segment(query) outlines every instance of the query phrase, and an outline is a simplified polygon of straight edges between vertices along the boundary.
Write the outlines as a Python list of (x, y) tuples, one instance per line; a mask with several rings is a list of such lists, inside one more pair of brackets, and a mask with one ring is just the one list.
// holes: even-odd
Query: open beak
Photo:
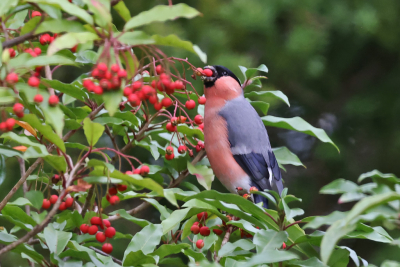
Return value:
[(212, 70), (213, 74), (214, 75), (210, 76), (202, 75), (201, 78), (204, 82), (212, 82), (216, 80), (217, 74), (216, 69), (212, 66), (206, 66), (202, 69), (208, 69)]

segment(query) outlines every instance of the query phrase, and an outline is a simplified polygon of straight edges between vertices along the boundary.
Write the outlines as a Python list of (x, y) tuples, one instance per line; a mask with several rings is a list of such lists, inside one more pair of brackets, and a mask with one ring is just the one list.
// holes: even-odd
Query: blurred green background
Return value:
[[(281, 90), (288, 96), (291, 103), (290, 108), (280, 102), (272, 103), (268, 114), (283, 117), (300, 116), (314, 126), (323, 128), (340, 149), (340, 155), (332, 146), (322, 143), (311, 137), (300, 133), (268, 127), (272, 147), (286, 146), (300, 157), (307, 168), (289, 166), (283, 175), (288, 191), (304, 200), (299, 206), (305, 210), (305, 216), (326, 215), (335, 210), (348, 210), (352, 204), (338, 205), (336, 196), (318, 195), (319, 188), (338, 178), (343, 178), (355, 181), (361, 173), (375, 169), (400, 175), (400, 121), (398, 117), (400, 113), (400, 36), (398, 28), (400, 24), (400, 0), (367, 0), (363, 1), (339, 0), (332, 1), (312, 0), (297, 1), (293, 0), (242, 0), (224, 1), (206, 0), (174, 1), (172, 3), (184, 2), (200, 11), (204, 15), (190, 20), (182, 19), (165, 23), (155, 23), (143, 29), (150, 34), (177, 34), (180, 38), (197, 44), (208, 56), (207, 64), (226, 66), (243, 79), (238, 66), (254, 67), (265, 63), (269, 69), (268, 79), (263, 86), (272, 90)], [(379, 265), (384, 259), (400, 260), (398, 248), (386, 244), (349, 240), (346, 244), (371, 263)], [(0, 193), (2, 199), (19, 176), (17, 163), (11, 160), (7, 162), (7, 177)], [(136, 1), (124, 0), (133, 16), (158, 4), (167, 4), (167, 1)], [(186, 57), (196, 66), (204, 66), (195, 55), (174, 49), (163, 49), (169, 56)], [(55, 73), (64, 81), (72, 81), (83, 71), (78, 69)], [(128, 242), (117, 240), (122, 249), (112, 254), (122, 259), (123, 251)], [(140, 149), (132, 153), (145, 160), (150, 155)], [(132, 234), (138, 230), (120, 220), (116, 227), (126, 226)], [(147, 210), (145, 214), (138, 215), (159, 219), (156, 211)], [(117, 28), (122, 29), (123, 20), (114, 13)], [(196, 81), (197, 88), (202, 91), (201, 81)], [(137, 204), (131, 202), (122, 207), (128, 208)], [(399, 237), (399, 232), (389, 232), (394, 237)], [(215, 189), (224, 190), (216, 181)]]

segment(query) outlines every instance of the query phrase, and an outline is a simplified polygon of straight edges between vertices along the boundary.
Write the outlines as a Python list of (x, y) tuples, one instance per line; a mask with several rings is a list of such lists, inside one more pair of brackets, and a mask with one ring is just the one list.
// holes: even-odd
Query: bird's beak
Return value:
[(213, 74), (214, 75), (210, 76), (202, 75), (201, 78), (203, 81), (204, 82), (211, 82), (215, 81), (217, 77), (217, 73), (216, 69), (212, 66), (206, 66), (202, 69), (208, 69), (212, 70)]

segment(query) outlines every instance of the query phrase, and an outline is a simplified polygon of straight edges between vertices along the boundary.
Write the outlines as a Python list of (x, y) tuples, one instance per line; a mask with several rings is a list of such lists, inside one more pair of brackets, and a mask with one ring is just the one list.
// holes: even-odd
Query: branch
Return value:
[[(233, 229), (233, 225), (230, 225), (227, 230), (223, 240), (222, 241), (220, 248), (221, 249), (229, 240), (231, 233)], [(218, 257), (216, 253), (214, 256), (214, 261), (219, 262), (221, 259), (221, 257)]]
[(89, 208), (90, 202), (92, 198), (94, 191), (95, 187), (93, 184), (92, 186), (89, 190), (86, 198), (84, 206), (83, 205), (81, 214), (82, 218), (84, 218), (87, 210)]
[(285, 230), (294, 225), (302, 223), (304, 223), (306, 222), (302, 222), (300, 219), (300, 221), (296, 221), (284, 227), (283, 230)]
[(271, 218), (278, 226), (280, 224), (274, 219), (272, 215), (271, 215), (267, 212), (264, 213)]

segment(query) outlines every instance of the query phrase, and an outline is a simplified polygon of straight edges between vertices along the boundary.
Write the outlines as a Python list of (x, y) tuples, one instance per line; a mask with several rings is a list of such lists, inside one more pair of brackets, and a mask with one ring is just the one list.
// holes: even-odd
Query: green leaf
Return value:
[(207, 61), (207, 57), (198, 47), (194, 45), (190, 42), (181, 40), (178, 36), (172, 34), (164, 37), (159, 35), (154, 35), (151, 37), (155, 40), (155, 44), (157, 45), (170, 46), (186, 50), (195, 54), (199, 56), (199, 57), (204, 63)]
[(131, 18), (125, 25), (124, 29), (125, 31), (130, 29), (155, 22), (163, 22), (168, 20), (172, 20), (176, 19), (180, 17), (189, 18), (187, 19), (200, 15), (200, 12), (193, 8), (185, 4), (181, 3), (174, 6), (159, 5), (147, 11), (142, 12), (136, 16)]
[(42, 110), (45, 116), (46, 122), (46, 123), (51, 124), (55, 131), (57, 135), (62, 136), (62, 132), (64, 127), (64, 119), (65, 115), (63, 111), (60, 109), (59, 105), (54, 107), (50, 106), (47, 100), (46, 102), (42, 102), (41, 107)]
[(2, 16), (7, 13), (10, 9), (18, 5), (19, 0), (7, 0), (5, 1), (1, 1), (0, 4), (0, 16)]
[(94, 159), (90, 159), (87, 163), (86, 166), (89, 167), (102, 166), (109, 170), (111, 172), (113, 172), (115, 169), (115, 167), (111, 164), (101, 160)]
[[(325, 235), (323, 236), (321, 244), (321, 257), (322, 261), (326, 264), (328, 264), (330, 258), (337, 243), (342, 237), (356, 229), (356, 225), (354, 224), (345, 224), (345, 220), (339, 220), (332, 224), (332, 226), (328, 228), (328, 229)], [(330, 263), (329, 266), (331, 266)]]
[[(146, 255), (140, 250), (139, 251), (131, 252), (124, 256), (123, 265), (124, 266), (142, 266), (148, 264), (153, 264), (155, 263), (155, 259), (152, 256)], [(151, 265), (149, 266), (153, 266), (155, 265)]]
[(61, 151), (66, 152), (66, 149), (63, 140), (56, 134), (54, 132), (50, 126), (41, 123), (41, 121), (33, 114), (27, 114), (21, 119), (26, 122), (34, 128), (35, 128), (49, 141), (57, 146)]
[(187, 167), (190, 174), (195, 175), (198, 181), (205, 189), (210, 190), (211, 188), (212, 181), (214, 180), (214, 174), (211, 168), (207, 167), (208, 166), (198, 164), (194, 166), (188, 161), (187, 163)]
[[(1, 210), (2, 214), (6, 216), (10, 216), (11, 218), (17, 222), (20, 222), (24, 228), (25, 229), (29, 229), (30, 227), (25, 226), (27, 225), (34, 226), (37, 224), (30, 216), (25, 213), (25, 211), (20, 208), (16, 206), (11, 205), (7, 205)], [(21, 224), (17, 225), (20, 226), (21, 226)]]
[(67, 13), (68, 13), (75, 16), (92, 25), (93, 23), (93, 19), (87, 12), (76, 5), (71, 3), (67, 0), (25, 0), (25, 2), (31, 2), (41, 4), (47, 4), (61, 9)]
[(128, 45), (136, 46), (137, 45), (144, 45), (151, 44), (155, 43), (155, 40), (150, 36), (144, 32), (140, 31), (135, 31), (133, 32), (126, 32), (119, 36), (118, 39), (121, 43)]
[(69, 232), (58, 231), (54, 229), (53, 224), (49, 224), (44, 230), (43, 232), (48, 249), (49, 248), (50, 252), (55, 254), (58, 255), (62, 252), (71, 238), (73, 233)]
[(20, 151), (12, 149), (13, 148), (3, 145), (0, 144), (0, 155), (4, 155), (6, 157), (12, 157), (17, 156), (21, 157), (22, 155), (22, 153)]
[[(20, 145), (23, 145), (29, 147), (33, 147), (35, 151), (40, 153), (45, 156), (49, 154), (48, 153), (46, 148), (44, 145), (34, 142), (31, 141), (28, 137), (24, 136), (20, 136), (13, 132), (8, 132), (1, 135), (1, 138), (10, 139), (14, 141)], [(27, 150), (24, 154), (24, 159), (26, 155), (25, 154), (29, 151)]]
[(72, 60), (69, 58), (59, 55), (52, 55), (50, 56), (46, 55), (34, 57), (32, 57), (28, 54), (26, 53), (21, 55), (10, 60), (9, 64), (9, 68), (21, 68), (30, 69), (37, 66), (52, 65), (75, 65), (76, 63)]
[(309, 222), (302, 228), (306, 229), (309, 228), (313, 229), (317, 229), (323, 225), (330, 225), (337, 221), (345, 218), (347, 214), (347, 212), (346, 212), (335, 211), (330, 214), (326, 216), (315, 216), (309, 217), (302, 219), (302, 222)]
[(312, 257), (312, 258), (305, 260), (297, 260), (290, 262), (290, 266), (297, 267), (327, 267), (327, 265), (326, 265), (317, 258), (316, 257)]
[(68, 48), (69, 49), (73, 47), (78, 44), (82, 44), (93, 41), (98, 40), (99, 38), (96, 34), (89, 32), (78, 32), (80, 33), (73, 32), (69, 32), (57, 38), (49, 45), (47, 52), (48, 55), (52, 55), (61, 50), (64, 49)]
[(199, 129), (198, 128), (194, 129), (190, 127), (187, 125), (178, 125), (177, 127), (177, 131), (187, 136), (187, 137), (196, 138), (202, 140), (204, 140), (204, 132)]
[(95, 22), (98, 25), (102, 28), (107, 29), (112, 25), (111, 20), (112, 22), (112, 19), (110, 11), (110, 1), (108, 0), (104, 1), (100, 0), (96, 1), (88, 0), (83, 0), (86, 5), (91, 13), (93, 13)]
[(103, 99), (105, 106), (111, 117), (112, 116), (118, 111), (120, 102), (121, 102), (122, 97), (123, 93), (124, 92), (122, 90), (114, 91), (108, 92), (103, 94)]
[(55, 19), (51, 19), (45, 21), (39, 25), (39, 27), (35, 30), (35, 34), (38, 34), (46, 32), (58, 33), (65, 32), (85, 32), (86, 30), (82, 25), (81, 23), (75, 21), (63, 20)]
[(256, 246), (257, 250), (257, 253), (263, 253), (268, 250), (274, 250), (279, 248), (282, 247), (283, 242), (287, 241), (288, 235), (286, 232), (277, 232), (273, 230), (259, 230), (254, 236), (253, 242)]
[(90, 146), (94, 146), (102, 135), (105, 129), (106, 128), (102, 125), (98, 123), (95, 123), (90, 120), (90, 118), (85, 118), (83, 122), (83, 127), (85, 135)]
[[(7, 24), (7, 28), (14, 29), (16, 29), (22, 26), (23, 26), (25, 19), (28, 13), (28, 10), (22, 10), (14, 15), (14, 17), (8, 20), (6, 26)], [(3, 9), (1, 8), (0, 8), (1, 11)], [(5, 1), (1, 2), (4, 3), (4, 2)]]
[(44, 200), (43, 193), (40, 191), (29, 191), (25, 193), (25, 197), (30, 201), (35, 208), (39, 210), (41, 207), (43, 203), (43, 198)]
[(160, 212), (162, 220), (163, 220), (169, 217), (170, 215), (170, 211), (169, 213), (165, 206), (161, 205), (158, 201), (154, 199), (147, 198), (143, 200), (147, 202), (148, 202)]
[(131, 17), (131, 15), (129, 9), (128, 9), (123, 1), (121, 1), (117, 3), (119, 4), (114, 5), (113, 7), (118, 14), (126, 21), (128, 21)]
[(258, 71), (262, 71), (263, 72), (268, 73), (268, 69), (265, 64), (261, 64), (258, 68), (249, 68), (249, 69), (245, 67), (241, 66), (239, 66), (239, 67), (245, 78), (245, 80), (250, 80)]
[(305, 212), (301, 209), (297, 208), (289, 208), (285, 200), (285, 198), (282, 198), (281, 201), (282, 204), (286, 215), (286, 220), (288, 221), (297, 216), (305, 214), (303, 213)]
[(129, 253), (132, 252), (142, 251), (146, 255), (153, 252), (155, 248), (160, 244), (161, 238), (163, 234), (163, 229), (160, 224), (154, 225), (155, 224), (150, 224), (145, 227), (139, 232), (135, 234), (124, 253), (124, 260), (123, 258), (124, 265), (126, 264), (125, 260)]
[(241, 239), (233, 243), (227, 242), (218, 252), (218, 256), (220, 257), (224, 257), (229, 255), (238, 248), (249, 251), (253, 249), (256, 246), (249, 240), (245, 239)]
[(320, 191), (321, 194), (338, 194), (355, 191), (358, 191), (359, 188), (358, 185), (351, 181), (346, 180), (342, 179), (338, 179), (334, 181), (323, 187), (322, 188)]
[(350, 211), (347, 215), (345, 219), (345, 223), (348, 224), (350, 223), (367, 210), (386, 203), (396, 200), (400, 200), (400, 194), (393, 192), (386, 192), (388, 193), (384, 193), (367, 197), (358, 202)]
[(274, 148), (272, 149), (279, 164), (286, 165), (286, 164), (290, 164), (296, 166), (303, 166), (305, 167), (297, 156), (297, 155), (292, 152), (286, 147), (277, 147), (279, 148)]
[(7, 203), (7, 205), (24, 206), (26, 205), (33, 206), (31, 202), (27, 199), (22, 197), (20, 197), (14, 201)]
[(261, 112), (264, 116), (267, 115), (268, 110), (270, 106), (270, 104), (268, 103), (266, 103), (262, 101), (250, 101), (250, 103), (257, 111)]
[(10, 104), (14, 103), (16, 95), (12, 92), (11, 88), (4, 87), (0, 87), (0, 104), (4, 105), (5, 104)]
[(271, 250), (266, 250), (261, 254), (257, 254), (249, 259), (248, 261), (244, 262), (239, 262), (239, 266), (258, 266), (263, 264), (267, 264), (271, 263), (280, 262), (291, 260), (299, 258), (299, 256), (294, 253), (289, 251)]
[(45, 161), (49, 164), (56, 170), (65, 173), (67, 168), (67, 164), (65, 159), (64, 156), (49, 155), (45, 157), (44, 156)]
[(22, 28), (20, 34), (22, 35), (26, 34), (30, 32), (37, 26), (41, 19), (42, 18), (38, 16), (33, 18), (32, 18), (28, 21), (25, 24)]
[(349, 261), (349, 257), (350, 253), (348, 250), (344, 249), (336, 249), (333, 253), (331, 258), (327, 264), (328, 266), (333, 267), (337, 267), (348, 266)]
[(400, 184), (400, 179), (393, 174), (384, 174), (377, 170), (373, 170), (373, 171), (368, 172), (360, 175), (358, 179), (359, 184), (367, 178), (372, 178), (373, 181), (380, 183)]
[(150, 224), (150, 222), (146, 220), (134, 217), (127, 213), (125, 209), (121, 209), (114, 211), (108, 214), (113, 215), (117, 215), (117, 214), (121, 217), (138, 225), (141, 227), (144, 227)]
[(338, 148), (331, 140), (323, 129), (317, 128), (314, 127), (299, 117), (287, 118), (273, 117), (275, 116), (268, 116), (262, 117), (262, 120), (266, 126), (272, 126), (286, 129), (293, 130), (307, 134), (315, 137), (319, 139), (320, 141), (332, 144), (339, 152)]
[(53, 80), (43, 79), (41, 80), (46, 83), (52, 88), (63, 93), (71, 96), (79, 100), (84, 101), (88, 98), (88, 96), (86, 92), (82, 90), (83, 89), (76, 86), (77, 85), (63, 83), (57, 80)]
[(182, 243), (178, 244), (166, 244), (162, 245), (150, 255), (153, 256), (158, 256), (160, 260), (166, 257), (167, 256), (174, 254), (177, 254), (188, 248), (190, 248), (190, 245), (185, 243)]

